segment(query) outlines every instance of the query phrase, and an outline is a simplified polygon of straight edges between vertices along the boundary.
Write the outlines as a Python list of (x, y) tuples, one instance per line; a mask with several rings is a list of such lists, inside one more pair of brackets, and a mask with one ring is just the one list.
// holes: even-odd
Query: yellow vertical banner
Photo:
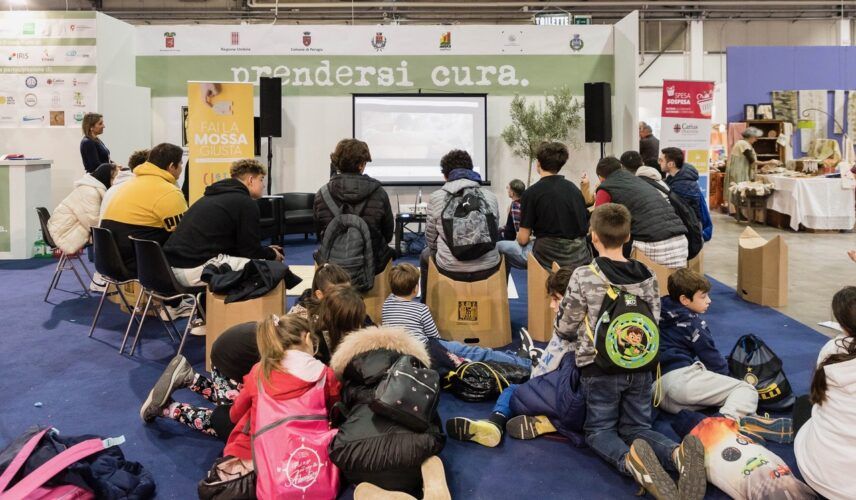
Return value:
[(239, 159), (254, 158), (253, 87), (252, 83), (210, 82), (188, 82), (188, 112), (186, 125), (189, 155), (189, 200), (191, 204), (203, 195), (205, 188), (215, 182), (229, 177), (229, 170), (232, 162)]

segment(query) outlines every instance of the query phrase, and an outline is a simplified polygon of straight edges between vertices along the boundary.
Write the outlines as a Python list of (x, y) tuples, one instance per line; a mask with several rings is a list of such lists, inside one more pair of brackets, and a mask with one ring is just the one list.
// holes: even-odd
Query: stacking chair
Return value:
[(114, 237), (109, 229), (97, 227), (91, 228), (96, 270), (106, 283), (99, 302), (88, 336), (92, 337), (94, 331), (107, 295), (111, 286), (115, 288), (120, 299), (131, 313), (131, 317), (126, 332), (130, 330), (131, 326), (136, 319), (136, 310), (132, 308), (122, 290), (122, 286), (138, 280), (125, 266)]
[[(155, 241), (139, 239), (131, 237), (135, 250), (139, 280), (142, 290), (137, 300), (134, 311), (140, 306), (141, 301), (145, 298), (146, 303), (140, 319), (130, 352), (132, 357), (138, 343), (146, 316), (153, 300), (166, 301), (189, 298), (193, 305), (188, 321), (183, 333), (179, 335), (181, 339), (176, 355), (181, 353), (195, 317), (199, 315), (200, 319), (204, 319), (204, 312), (200, 306), (200, 296), (206, 292), (206, 286), (186, 287), (178, 282), (159, 243)], [(178, 335), (172, 316), (163, 307), (167, 320)], [(129, 332), (127, 330), (120, 349), (120, 353), (124, 351)]]
[[(58, 289), (59, 280), (63, 271), (72, 271), (81, 285), (86, 296), (90, 297), (89, 288), (89, 283), (85, 283), (74, 264), (75, 260), (80, 263), (91, 283), (92, 276), (80, 255), (68, 255), (60, 250), (61, 254), (57, 264), (49, 287), (44, 298), (46, 303), (52, 290)], [(44, 241), (51, 249), (54, 252), (58, 251), (58, 247), (51, 236), (48, 227), (48, 222), (51, 216), (48, 210), (44, 207), (36, 207), (36, 209), (39, 220)]]

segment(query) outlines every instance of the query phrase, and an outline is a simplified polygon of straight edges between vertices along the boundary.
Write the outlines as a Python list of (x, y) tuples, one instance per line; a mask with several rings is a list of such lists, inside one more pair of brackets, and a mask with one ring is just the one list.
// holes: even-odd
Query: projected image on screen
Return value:
[(354, 96), (354, 137), (363, 140), (369, 145), (373, 161), (367, 165), (365, 173), (385, 183), (403, 183), (422, 184), (444, 182), (439, 167), (440, 158), (452, 149), (461, 149), (467, 151), (473, 159), (475, 169), (485, 178), (485, 96), (375, 96)]

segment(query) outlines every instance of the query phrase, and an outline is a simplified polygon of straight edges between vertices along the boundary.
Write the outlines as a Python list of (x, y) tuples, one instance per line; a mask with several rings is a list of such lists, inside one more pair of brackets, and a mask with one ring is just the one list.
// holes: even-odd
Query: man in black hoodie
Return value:
[[(387, 193), (378, 180), (363, 174), (366, 164), (371, 161), (371, 156), (367, 143), (356, 139), (343, 139), (337, 145), (331, 156), (331, 163), (336, 169), (338, 173), (331, 178), (327, 186), (333, 200), (344, 213), (353, 213), (358, 206), (365, 202), (365, 206), (359, 215), (366, 223), (371, 234), (375, 273), (381, 273), (393, 256), (393, 251), (388, 245), (394, 235), (394, 217)], [(315, 195), (314, 206), (314, 219), (319, 243), (323, 238), (324, 231), (334, 217), (320, 191)]]
[(164, 251), (178, 281), (185, 285), (194, 286), (203, 284), (201, 277), (202, 270), (207, 263), (213, 261), (217, 264), (228, 263), (233, 270), (241, 270), (250, 259), (284, 260), (279, 246), (262, 246), (260, 235), (260, 212), (255, 200), (263, 195), (266, 173), (265, 169), (257, 160), (244, 159), (233, 162), (230, 170), (231, 178), (218, 181), (206, 188), (203, 196), (190, 207), (175, 231), (164, 246)]

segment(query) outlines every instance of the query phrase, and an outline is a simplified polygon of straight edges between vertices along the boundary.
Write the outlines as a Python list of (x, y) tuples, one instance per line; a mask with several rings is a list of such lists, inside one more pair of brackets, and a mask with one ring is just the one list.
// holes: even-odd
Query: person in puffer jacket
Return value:
[[(505, 432), (515, 439), (532, 439), (544, 434), (557, 432), (568, 438), (574, 446), (584, 447), (583, 427), (586, 415), (585, 397), (580, 390), (580, 372), (575, 363), (575, 353), (570, 351), (565, 353), (557, 366), (542, 367), (537, 371), (543, 375), (533, 377), (523, 384), (510, 384), (500, 395), (488, 419), (474, 420), (464, 417), (455, 417), (446, 421), (446, 432), (451, 438), (463, 441), (470, 441), (489, 447), (498, 446)], [(546, 283), (547, 292), (551, 299), (550, 308), (556, 313), (573, 271), (567, 268), (562, 268), (548, 276)]]
[[(354, 139), (343, 139), (337, 145), (331, 156), (331, 161), (338, 173), (331, 178), (327, 185), (331, 196), (344, 213), (354, 213), (353, 209), (365, 202), (365, 206), (360, 216), (366, 223), (371, 233), (375, 275), (381, 273), (394, 255), (394, 251), (388, 246), (394, 235), (394, 219), (388, 195), (378, 180), (363, 174), (367, 162), (371, 162), (371, 155), (365, 142)], [(318, 241), (322, 241), (325, 229), (335, 217), (319, 192), (315, 194), (313, 214)]]
[(77, 252), (86, 245), (90, 238), (90, 227), (98, 225), (101, 203), (104, 194), (110, 186), (118, 171), (118, 166), (111, 163), (103, 163), (91, 173), (86, 174), (74, 183), (74, 189), (54, 210), (48, 222), (48, 230), (58, 247), (66, 254), (72, 254)]
[(417, 432), (373, 412), (369, 406), (378, 385), (385, 377), (388, 371), (401, 356), (410, 355), (430, 367), (429, 355), (424, 345), (402, 328), (369, 327), (348, 334), (335, 349), (330, 365), (342, 384), (342, 401), (346, 408), (346, 419), (330, 446), (330, 457), (350, 483), (368, 482), (386, 490), (402, 491), (422, 498), (422, 463), (440, 452), (446, 442), (440, 426), (439, 416), (435, 411), (430, 428), (424, 432)]
[(695, 213), (702, 226), (704, 241), (709, 241), (712, 236), (712, 223), (706, 201), (698, 183), (699, 173), (692, 165), (684, 162), (684, 152), (678, 148), (664, 148), (660, 160), (661, 168), (667, 173), (665, 181), (671, 191), (681, 197), (684, 201)]

